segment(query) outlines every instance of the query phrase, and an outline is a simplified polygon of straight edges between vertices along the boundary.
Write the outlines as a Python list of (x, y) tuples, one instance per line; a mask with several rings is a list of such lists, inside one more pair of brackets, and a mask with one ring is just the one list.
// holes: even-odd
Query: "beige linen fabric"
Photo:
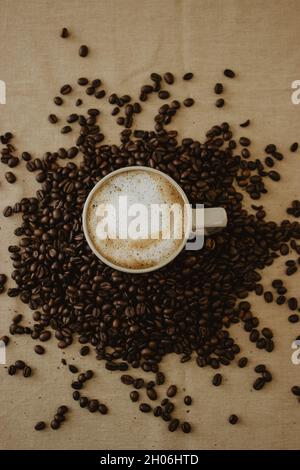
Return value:
[[(52, 126), (47, 121), (47, 115), (54, 110), (62, 120), (74, 107), (75, 93), (65, 98), (65, 107), (56, 108), (51, 101), (63, 83), (75, 84), (78, 76), (101, 77), (108, 93), (115, 91), (137, 95), (140, 85), (147, 83), (150, 72), (174, 71), (177, 79), (172, 89), (172, 96), (182, 98), (190, 95), (197, 101), (190, 110), (182, 109), (171, 126), (180, 130), (182, 136), (190, 136), (201, 140), (210, 126), (218, 122), (229, 121), (235, 130), (253, 139), (252, 150), (259, 158), (265, 145), (274, 142), (287, 156), (277, 166), (282, 175), (282, 184), (268, 182), (269, 192), (263, 200), (271, 219), (278, 221), (286, 217), (287, 203), (299, 196), (300, 154), (289, 154), (289, 145), (300, 138), (300, 107), (291, 104), (291, 82), (299, 78), (300, 0), (294, 0), (125, 0), (25, 0), (0, 0), (0, 78), (7, 84), (7, 105), (0, 105), (0, 132), (11, 130), (16, 136), (15, 143), (20, 150), (28, 150), (36, 156), (72, 143), (72, 135), (61, 136), (58, 125)], [(28, 380), (20, 376), (8, 377), (6, 369), (0, 365), (0, 449), (234, 449), (299, 449), (299, 430), (300, 406), (289, 391), (291, 386), (300, 382), (300, 367), (291, 363), (291, 343), (300, 332), (300, 327), (287, 322), (288, 310), (253, 297), (253, 310), (261, 320), (261, 326), (273, 326), (276, 348), (273, 354), (259, 351), (249, 343), (247, 335), (239, 325), (231, 330), (250, 361), (249, 366), (241, 371), (236, 365), (223, 369), (224, 384), (218, 388), (210, 386), (213, 370), (198, 368), (193, 361), (183, 365), (173, 356), (163, 361), (169, 382), (179, 384), (180, 392), (176, 399), (179, 417), (188, 419), (193, 424), (193, 433), (187, 436), (180, 432), (172, 434), (166, 431), (166, 422), (139, 413), (137, 405), (129, 401), (129, 390), (120, 383), (119, 375), (107, 371), (91, 356), (80, 358), (77, 347), (67, 350), (64, 356), (69, 360), (96, 371), (96, 378), (87, 386), (86, 394), (107, 402), (111, 413), (106, 416), (93, 415), (79, 408), (71, 398), (71, 377), (61, 362), (62, 353), (55, 345), (54, 340), (45, 344), (48, 353), (41, 358), (32, 352), (34, 344), (29, 338), (15, 336), (7, 351), (9, 364), (20, 357), (34, 367), (34, 376)], [(5, 220), (1, 212), (5, 206), (33, 193), (37, 187), (33, 175), (27, 172), (22, 164), (15, 170), (19, 184), (9, 185), (4, 178), (5, 166), (1, 166), (0, 208), (1, 272), (12, 272), (7, 247), (16, 241), (13, 231), (20, 219), (16, 217)], [(6, 333), (13, 312), (23, 313), (30, 320), (30, 310), (18, 300), (0, 295), (0, 334)], [(57, 406), (65, 403), (72, 407), (68, 419), (59, 431), (34, 432), (32, 427), (40, 419), (50, 420)], [(96, 102), (79, 90), (87, 106), (99, 105), (109, 116), (100, 121), (108, 142), (116, 141), (119, 130), (109, 114), (110, 106), (106, 103)], [(260, 392), (251, 391), (251, 385), (255, 377), (252, 367), (259, 362), (267, 363), (275, 380)], [(152, 96), (138, 122), (140, 129), (150, 125), (150, 119), (160, 102)], [(224, 82), (226, 106), (223, 110), (215, 109), (213, 87), (216, 81)], [(271, 280), (283, 273), (283, 258), (264, 271), (264, 286), (269, 289)], [(296, 274), (287, 283), (291, 293), (299, 296), (299, 278)], [(192, 394), (194, 403), (188, 415), (182, 405), (184, 393)], [(235, 80), (225, 79), (221, 73), (226, 66), (234, 69), (238, 75)], [(81, 43), (90, 46), (90, 55), (82, 60), (77, 52)], [(234, 427), (226, 423), (231, 412), (240, 415), (240, 423)], [(193, 71), (196, 77), (188, 84), (178, 79), (186, 71)], [(71, 37), (65, 40), (58, 36), (63, 25), (70, 29)], [(251, 126), (241, 132), (237, 124), (251, 118)]]

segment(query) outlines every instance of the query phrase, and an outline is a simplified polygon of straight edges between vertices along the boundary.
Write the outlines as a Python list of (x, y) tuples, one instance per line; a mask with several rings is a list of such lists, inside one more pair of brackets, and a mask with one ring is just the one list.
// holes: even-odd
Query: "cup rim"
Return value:
[[(192, 225), (191, 208), (187, 197), (184, 191), (172, 177), (157, 169), (145, 166), (130, 166), (126, 167), (123, 167), (113, 171), (103, 177), (96, 183), (89, 193), (85, 201), (82, 213), (82, 225), (85, 238), (90, 248), (97, 257), (105, 264), (113, 269), (131, 274), (147, 273), (150, 272), (155, 271), (165, 266), (175, 259), (182, 250), (186, 243), (190, 234)], [(171, 256), (157, 265), (145, 268), (136, 269), (119, 266), (106, 259), (96, 248), (88, 233), (87, 222), (87, 211), (91, 198), (98, 189), (101, 186), (109, 179), (117, 174), (130, 171), (137, 171), (139, 170), (154, 173), (164, 177), (175, 187), (183, 199), (184, 203), (189, 207), (188, 216), (188, 227), (180, 245)]]

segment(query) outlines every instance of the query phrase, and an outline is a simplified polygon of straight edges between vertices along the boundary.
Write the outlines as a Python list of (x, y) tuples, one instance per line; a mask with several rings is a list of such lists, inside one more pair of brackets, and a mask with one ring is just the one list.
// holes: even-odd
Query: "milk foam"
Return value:
[(115, 175), (98, 188), (91, 198), (87, 212), (87, 226), (89, 235), (96, 250), (107, 260), (120, 267), (132, 269), (139, 269), (152, 267), (168, 260), (181, 245), (184, 234), (184, 229), (181, 218), (179, 226), (176, 218), (171, 218), (171, 234), (178, 233), (180, 234), (179, 238), (172, 237), (168, 239), (163, 239), (160, 231), (155, 238), (139, 239), (123, 239), (119, 238), (115, 239), (109, 238), (104, 240), (97, 237), (97, 226), (99, 222), (99, 209), (97, 214), (97, 210), (100, 205), (109, 204), (117, 209), (120, 200), (119, 196), (127, 196), (128, 206), (137, 203), (143, 204), (150, 209), (150, 205), (155, 204), (166, 204), (171, 205), (176, 204), (180, 206), (183, 214), (184, 208), (184, 201), (181, 195), (167, 179), (162, 175), (142, 170), (133, 170), (129, 170)]

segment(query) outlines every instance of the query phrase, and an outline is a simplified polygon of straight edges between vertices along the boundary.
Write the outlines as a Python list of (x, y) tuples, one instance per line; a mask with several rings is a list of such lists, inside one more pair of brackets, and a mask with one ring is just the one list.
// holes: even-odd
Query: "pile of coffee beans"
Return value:
[[(273, 302), (273, 293), (264, 290), (261, 271), (280, 256), (299, 249), (300, 223), (284, 220), (279, 223), (268, 221), (263, 205), (252, 205), (250, 212), (244, 203), (244, 191), (252, 200), (259, 200), (280, 178), (280, 173), (272, 168), (284, 158), (273, 143), (265, 148), (266, 157), (262, 160), (251, 154), (251, 140), (245, 135), (236, 140), (228, 122), (212, 126), (203, 142), (187, 137), (179, 140), (178, 132), (167, 128), (182, 104), (176, 99), (161, 106), (154, 118), (154, 130), (133, 129), (134, 117), (142, 111), (141, 102), (145, 102), (151, 93), (156, 93), (161, 100), (168, 100), (171, 94), (164, 85), (172, 86), (176, 78), (170, 71), (163, 75), (153, 72), (150, 76), (151, 84), (141, 86), (139, 101), (133, 102), (129, 95), (110, 94), (108, 100), (114, 107), (111, 115), (116, 116), (124, 107), (124, 116), (117, 116), (117, 124), (125, 127), (120, 134), (120, 143), (106, 145), (98, 121), (100, 113), (99, 108), (90, 108), (86, 114), (71, 113), (61, 131), (64, 135), (78, 126), (73, 146), (46, 153), (40, 158), (32, 158), (28, 152), (21, 153), (28, 171), (35, 174), (41, 188), (31, 197), (25, 198), (3, 211), (5, 216), (22, 213), (22, 223), (15, 231), (20, 243), (8, 247), (13, 267), (11, 277), (17, 286), (6, 291), (10, 297), (18, 296), (33, 312), (34, 328), (20, 325), (21, 317), (10, 326), (10, 334), (29, 334), (34, 340), (47, 341), (53, 332), (59, 348), (64, 349), (77, 340), (81, 346), (80, 353), (84, 356), (93, 348), (96, 359), (103, 360), (110, 371), (125, 371), (138, 368), (156, 374), (156, 380), (146, 386), (143, 379), (122, 374), (121, 381), (136, 388), (129, 393), (132, 402), (139, 402), (139, 388), (145, 387), (149, 401), (157, 400), (156, 386), (166, 382), (159, 365), (166, 354), (177, 353), (182, 363), (195, 359), (197, 366), (218, 369), (233, 362), (240, 352), (240, 347), (230, 336), (229, 327), (240, 321), (256, 348), (271, 352), (274, 348), (273, 335), (269, 327), (259, 331), (259, 318), (252, 313), (251, 305), (246, 299), (251, 291), (263, 296), (266, 302)], [(84, 203), (93, 186), (103, 177), (119, 168), (133, 165), (148, 166), (167, 173), (182, 187), (192, 204), (202, 202), (207, 207), (225, 207), (228, 217), (228, 225), (223, 231), (207, 237), (202, 251), (183, 251), (172, 263), (157, 271), (146, 274), (133, 275), (117, 271), (105, 265), (93, 254), (85, 240), (82, 228), (82, 212)], [(168, 429), (173, 433), (181, 423), (171, 415), (175, 405), (169, 400), (177, 394), (177, 387), (173, 385), (167, 389), (167, 397), (155, 408), (145, 401), (139, 404), (140, 412), (157, 415), (169, 422)], [(81, 395), (80, 391), (93, 373), (88, 371), (72, 382), (73, 398), (92, 412), (107, 413), (107, 406)], [(8, 132), (1, 136), (1, 161), (10, 166), (20, 163), (12, 142), (13, 135)], [(82, 77), (76, 81), (79, 86), (85, 86), (87, 95), (97, 99), (106, 97), (101, 80)], [(260, 389), (273, 378), (264, 366), (257, 366), (255, 370), (262, 375), (253, 384), (255, 391)], [(279, 295), (276, 303), (284, 304), (283, 282), (272, 283)], [(57, 412), (50, 426), (56, 430), (66, 414)], [(63, 97), (74, 92), (74, 85), (64, 84), (59, 91)], [(287, 263), (287, 276), (297, 271), (296, 261)], [(218, 96), (224, 92), (223, 83), (217, 83), (213, 89)], [(222, 374), (213, 376), (212, 385), (219, 386), (222, 382)], [(79, 50), (80, 57), (87, 57), (89, 50), (84, 44)], [(185, 421), (180, 426), (184, 433), (190, 433), (191, 425)], [(195, 99), (188, 97), (182, 101), (185, 107), (193, 106)], [(62, 107), (65, 99), (58, 95), (54, 99), (55, 105)], [(53, 113), (48, 118), (53, 125), (62, 120)], [(235, 77), (235, 72), (226, 68), (224, 76), (231, 79)], [(298, 311), (297, 300), (289, 300), (289, 308)], [(239, 367), (246, 367), (248, 360), (245, 356), (238, 360)], [(40, 344), (33, 348), (38, 355), (46, 351)], [(0, 289), (4, 290), (6, 275), (0, 275)], [(12, 172), (5, 175), (8, 182), (17, 181)], [(293, 203), (293, 215), (298, 216), (299, 204)], [(230, 415), (229, 422), (234, 425), (238, 420), (237, 415)], [(226, 101), (219, 97), (215, 106), (222, 107)], [(191, 80), (194, 74), (187, 72), (182, 80)], [(42, 430), (46, 424), (40, 421), (34, 429)], [(193, 400), (186, 395), (183, 402), (189, 406)], [(65, 27), (60, 34), (64, 38), (69, 37)], [(251, 120), (246, 120), (240, 127), (247, 128)], [(70, 372), (77, 373), (78, 369), (70, 364)], [(18, 368), (14, 365), (9, 367), (9, 374)], [(77, 99), (75, 105), (80, 106), (83, 100)]]

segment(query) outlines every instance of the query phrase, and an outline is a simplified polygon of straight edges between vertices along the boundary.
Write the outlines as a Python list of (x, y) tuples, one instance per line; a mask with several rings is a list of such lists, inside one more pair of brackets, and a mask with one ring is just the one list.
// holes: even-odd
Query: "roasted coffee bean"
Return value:
[(79, 56), (82, 57), (86, 57), (88, 55), (89, 51), (88, 47), (85, 45), (81, 45), (79, 49)]
[(292, 311), (297, 309), (298, 307), (298, 302), (296, 298), (294, 297), (292, 297), (288, 299), (288, 306), (291, 311), (292, 309)]
[(67, 84), (66, 84), (61, 87), (60, 92), (62, 95), (66, 95), (72, 92), (72, 88), (71, 85)]
[(49, 331), (43, 331), (40, 333), (39, 340), (43, 342), (48, 341), (51, 337), (51, 332)]
[(243, 368), (247, 366), (248, 362), (248, 358), (246, 357), (241, 357), (238, 362), (238, 367)]
[(184, 404), (188, 406), (190, 406), (192, 404), (192, 400), (191, 396), (188, 395), (184, 397)]
[(220, 99), (217, 99), (215, 103), (216, 107), (220, 108), (224, 106), (225, 102), (223, 98), (218, 98)]
[(60, 35), (62, 38), (66, 38), (69, 37), (69, 32), (67, 28), (65, 27), (63, 27), (61, 31)]
[(223, 92), (224, 87), (223, 86), (221, 83), (216, 83), (215, 87), (214, 88), (214, 92), (217, 94), (222, 94)]
[(98, 99), (103, 99), (101, 98), (105, 97), (106, 93), (105, 90), (100, 90), (95, 93), (95, 97)]
[(144, 387), (144, 379), (140, 378), (138, 378), (134, 380), (133, 384), (134, 388), (138, 389), (142, 389), (140, 388)]
[(174, 82), (174, 75), (172, 73), (168, 72), (166, 73), (165, 73), (163, 77), (166, 83), (169, 84), (173, 84)]
[(15, 182), (17, 178), (16, 177), (14, 174), (15, 173), (10, 172), (6, 172), (5, 174), (5, 178), (7, 181), (7, 182), (11, 184)]
[(160, 99), (164, 100), (169, 98), (170, 96), (169, 92), (166, 90), (162, 90), (158, 92), (158, 95)]
[(80, 350), (80, 354), (81, 356), (85, 356), (89, 354), (90, 350), (89, 346), (85, 345), (87, 346), (83, 346)]
[(266, 381), (265, 380), (263, 377), (258, 377), (253, 384), (253, 388), (258, 391), (259, 390), (261, 390), (264, 386)]
[(79, 401), (79, 405), (81, 408), (85, 408), (87, 407), (89, 403), (89, 399), (85, 396), (81, 396), (83, 397), (80, 397)]
[(194, 100), (191, 98), (188, 98), (184, 99), (183, 103), (185, 107), (190, 107), (194, 104)]
[(289, 266), (286, 270), (286, 275), (289, 276), (290, 276), (296, 273), (298, 269), (296, 265), (292, 266)]
[(75, 103), (75, 106), (81, 106), (83, 102), (81, 99), (77, 99)]
[(132, 402), (137, 402), (139, 399), (139, 393), (135, 390), (131, 392), (130, 393), (130, 398)]
[(240, 124), (240, 127), (244, 128), (249, 126), (250, 122), (250, 121), (248, 118), (247, 120)]
[(228, 77), (229, 78), (234, 78), (235, 76), (235, 72), (230, 69), (225, 69), (224, 72), (224, 76)]
[(172, 385), (167, 389), (167, 393), (166, 393), (169, 398), (170, 398), (174, 397), (177, 393), (177, 389), (176, 385)]
[(72, 131), (72, 127), (67, 125), (67, 126), (62, 127), (61, 132), (62, 134), (66, 134)]
[(121, 382), (126, 385), (132, 385), (134, 382), (134, 378), (132, 376), (124, 374), (124, 375), (121, 376)]
[(51, 421), (50, 425), (53, 430), (56, 430), (60, 428), (60, 423), (61, 425), (60, 421), (59, 421), (55, 419)]
[(230, 424), (235, 425), (238, 421), (238, 416), (234, 414), (233, 414), (229, 416), (228, 420)]
[(271, 382), (272, 380), (272, 374), (268, 371), (267, 370), (262, 373), (262, 378), (267, 382)]
[(267, 303), (269, 303), (273, 302), (273, 296), (272, 292), (268, 291), (265, 291), (264, 294), (264, 298)]
[(87, 380), (91, 380), (94, 376), (94, 372), (91, 370), (87, 370), (85, 373), (85, 379)]
[(83, 383), (87, 380), (84, 373), (82, 373), (78, 375), (78, 381), (82, 383)]
[(249, 139), (245, 137), (241, 137), (239, 140), (239, 142), (242, 146), (247, 147), (248, 147), (251, 143), (250, 139)]
[(140, 411), (144, 413), (147, 413), (151, 411), (151, 406), (149, 404), (145, 403), (141, 403), (139, 406)]
[(75, 366), (71, 364), (72, 365), (67, 366), (69, 367), (69, 371), (72, 373), (74, 373), (74, 374), (78, 372), (78, 368)]
[(254, 329), (252, 329), (252, 330), (249, 337), (250, 341), (254, 343), (255, 342), (257, 341), (259, 337), (259, 333), (258, 330)]
[(254, 368), (256, 369), (254, 369), (256, 373), (261, 373), (265, 372), (266, 368), (267, 367), (263, 364), (259, 364)]
[(4, 217), (9, 217), (13, 215), (13, 210), (11, 206), (7, 206), (3, 209), (3, 213)]
[(102, 83), (100, 79), (95, 79), (93, 81), (92, 79), (91, 85), (95, 88), (99, 88), (97, 87), (101, 86)]
[(171, 433), (172, 432), (176, 431), (180, 423), (178, 419), (174, 418), (176, 419), (172, 419), (169, 424), (168, 429)]
[(23, 370), (23, 376), (26, 378), (30, 377), (32, 374), (32, 370), (30, 366), (25, 366), (25, 368)]
[(24, 369), (26, 365), (24, 361), (20, 360), (17, 360), (15, 363), (15, 367), (20, 370), (23, 370)]
[(276, 300), (276, 303), (279, 305), (283, 305), (285, 303), (286, 299), (286, 297), (282, 295), (280, 296), (278, 296)]
[(157, 372), (156, 375), (156, 384), (159, 385), (163, 385), (165, 382), (165, 375), (161, 372)]
[(274, 181), (279, 181), (280, 179), (281, 178), (279, 173), (273, 170), (268, 173), (269, 178), (273, 180)]
[(108, 407), (104, 404), (99, 404), (98, 411), (101, 413), (99, 414), (106, 415), (108, 412)]
[(45, 353), (45, 351), (44, 347), (40, 345), (36, 345), (34, 348), (34, 352), (35, 350), (36, 354), (41, 355)]
[(76, 401), (80, 400), (80, 392), (76, 390), (75, 390), (72, 395), (73, 399)]
[(71, 387), (75, 390), (81, 390), (83, 386), (83, 384), (82, 383), (78, 381), (74, 381), (73, 383), (72, 381)]
[(97, 399), (93, 399), (89, 401), (88, 406), (88, 410), (92, 413), (96, 412), (97, 410), (98, 412), (99, 405), (99, 401)]
[(153, 414), (155, 417), (159, 417), (162, 416), (163, 411), (162, 410), (161, 406), (156, 406), (153, 410)]
[(290, 147), (290, 151), (292, 152), (296, 152), (299, 146), (300, 145), (296, 142), (294, 142)]
[(44, 421), (39, 421), (41, 422), (37, 422), (34, 428), (36, 431), (40, 431), (46, 428), (46, 425)]
[(190, 423), (189, 423), (185, 421), (185, 423), (184, 421), (181, 425), (181, 428), (184, 433), (190, 433), (191, 431), (191, 427)]
[(48, 121), (53, 124), (54, 124), (58, 122), (58, 119), (56, 115), (54, 114), (50, 114), (48, 117)]
[(295, 396), (299, 396), (300, 398), (300, 386), (295, 386), (297, 385), (293, 386), (291, 389), (291, 391)]
[(68, 407), (65, 405), (60, 405), (62, 406), (58, 407), (57, 412), (57, 414), (61, 414), (63, 415), (67, 413), (68, 411)]
[(187, 81), (192, 79), (194, 75), (192, 72), (187, 72), (189, 73), (185, 73), (182, 78), (183, 78), (183, 80)]
[(16, 374), (17, 370), (16, 366), (14, 365), (10, 365), (8, 368), (8, 374), (11, 375), (11, 376)]
[(299, 322), (299, 315), (297, 314), (293, 314), (288, 317), (288, 321), (291, 323), (295, 323)]
[(222, 375), (218, 373), (219, 374), (215, 374), (212, 380), (212, 384), (215, 386), (217, 386), (221, 385), (222, 381)]
[(273, 337), (273, 332), (268, 328), (263, 328), (262, 330), (262, 334), (265, 338), (270, 339), (274, 338)]
[(157, 394), (154, 388), (147, 388), (146, 392), (149, 399), (153, 401), (157, 399)]
[(16, 167), (19, 163), (20, 162), (18, 157), (12, 156), (10, 157), (9, 158), (7, 163), (10, 168), (12, 168)]

